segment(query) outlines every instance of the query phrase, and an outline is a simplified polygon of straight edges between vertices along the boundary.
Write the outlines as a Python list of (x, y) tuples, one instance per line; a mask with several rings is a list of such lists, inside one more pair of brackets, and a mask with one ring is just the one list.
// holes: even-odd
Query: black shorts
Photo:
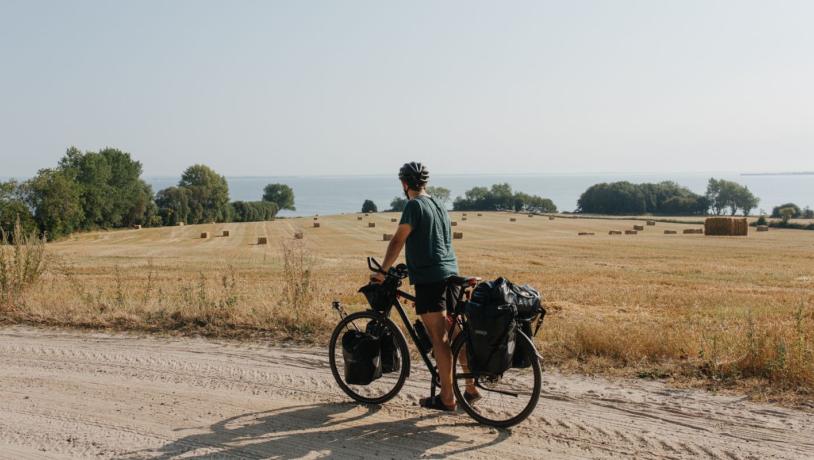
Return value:
[(420, 315), (425, 313), (442, 312), (448, 309), (453, 310), (455, 306), (455, 301), (460, 291), (461, 286), (449, 286), (445, 280), (439, 282), (414, 285), (416, 301), (415, 302), (416, 313)]

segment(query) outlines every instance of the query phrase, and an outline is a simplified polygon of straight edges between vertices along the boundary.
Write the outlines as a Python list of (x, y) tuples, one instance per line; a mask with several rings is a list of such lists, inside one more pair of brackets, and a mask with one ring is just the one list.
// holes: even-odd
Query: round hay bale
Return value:
[(264, 245), (268, 244), (268, 238), (266, 237), (258, 237), (257, 241), (257, 245)]
[(553, 216), (549, 216), (548, 218), (549, 220), (553, 220), (556, 218)]
[(357, 216), (357, 220), (359, 221), (363, 220), (363, 217), (361, 216)]
[(463, 221), (467, 221), (467, 217), (462, 217), (461, 220)]
[(622, 233), (622, 231), (620, 231), (610, 230), (608, 234), (611, 235), (621, 235)]
[(209, 238), (209, 232), (203, 232), (200, 234), (200, 238), (202, 239), (205, 239)]
[(368, 225), (369, 228), (375, 228), (376, 225), (375, 222), (369, 222)]
[(463, 237), (463, 232), (453, 232), (453, 239), (462, 239)]
[(578, 235), (581, 236), (592, 236), (595, 234), (592, 232), (579, 232)]
[(394, 236), (393, 234), (389, 234), (385, 233), (384, 235), (383, 233), (383, 241), (388, 241), (392, 240), (393, 236)]
[(637, 231), (642, 231), (644, 230), (644, 226), (639, 225), (635, 225), (634, 224), (633, 229)]
[(294, 237), (296, 239), (303, 239), (304, 237), (304, 236), (303, 232), (299, 231), (297, 232), (295, 232)]
[(655, 226), (656, 224), (657, 223), (653, 220), (649, 220), (645, 223), (649, 226)]
[(668, 234), (672, 235), (673, 234), (677, 234), (677, 231), (673, 230), (664, 230), (664, 234)]
[(534, 215), (531, 213), (529, 213), (528, 216), (530, 218), (532, 218)]
[(685, 234), (703, 234), (705, 230), (701, 229), (684, 229), (682, 233)]
[(479, 217), (482, 217), (483, 214), (481, 213), (477, 213), (478, 218)]
[(768, 225), (758, 225), (756, 228), (758, 232), (768, 232), (769, 230), (769, 229)]
[(466, 217), (468, 214), (466, 213), (462, 213), (462, 216)]
[(458, 225), (458, 222), (456, 221), (451, 221), (450, 223), (451, 227), (452, 225), (453, 227)]
[(314, 228), (320, 228), (321, 225), (320, 222), (314, 222), (313, 225)]
[(395, 218), (391, 218), (390, 221), (392, 223), (394, 223), (398, 221), (399, 220)]
[(320, 218), (317, 217), (313, 217), (313, 220), (316, 221)]
[(510, 218), (510, 222), (516, 222), (516, 218)]
[(637, 235), (638, 231), (634, 230), (625, 230), (625, 234), (628, 235)]
[(223, 230), (222, 233), (222, 237), (230, 237), (230, 230)]

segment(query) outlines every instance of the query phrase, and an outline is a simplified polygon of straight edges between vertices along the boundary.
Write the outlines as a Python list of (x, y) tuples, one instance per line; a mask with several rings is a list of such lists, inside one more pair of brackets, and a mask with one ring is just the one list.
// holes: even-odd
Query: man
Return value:
[[(388, 246), (382, 267), (387, 272), (396, 262), (402, 249), (406, 245), (406, 259), (410, 281), (414, 285), (416, 301), (415, 308), (431, 339), (441, 384), (440, 395), (435, 398), (425, 398), (420, 401), (422, 407), (446, 411), (455, 410), (456, 403), (452, 388), (452, 356), (449, 338), (446, 331), (447, 278), (458, 273), (457, 259), (451, 243), (451, 226), (445, 207), (426, 192), (426, 185), (429, 179), (429, 172), (422, 163), (411, 162), (403, 165), (399, 172), (399, 178), (408, 201), (403, 212), (397, 229)], [(473, 401), (479, 397), (474, 385), (469, 384), (465, 395), (468, 400)], [(383, 282), (384, 276), (378, 273), (370, 276), (374, 282)]]

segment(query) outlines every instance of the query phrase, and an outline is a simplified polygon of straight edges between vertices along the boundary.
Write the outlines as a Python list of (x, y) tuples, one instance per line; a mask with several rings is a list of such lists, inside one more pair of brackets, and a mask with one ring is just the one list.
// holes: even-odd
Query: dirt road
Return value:
[(544, 392), (540, 406), (529, 420), (509, 432), (475, 425), (465, 414), (435, 415), (418, 408), (415, 401), (426, 393), (425, 373), (414, 372), (400, 397), (382, 407), (365, 407), (353, 404), (335, 388), (324, 350), (212, 341), (50, 331), (26, 328), (0, 328), (0, 458), (161, 458), (417, 458), (720, 458), (724, 459), (811, 458), (814, 454), (814, 414), (752, 403), (741, 398), (716, 396), (700, 391), (676, 390), (654, 382), (618, 381), (546, 373)]

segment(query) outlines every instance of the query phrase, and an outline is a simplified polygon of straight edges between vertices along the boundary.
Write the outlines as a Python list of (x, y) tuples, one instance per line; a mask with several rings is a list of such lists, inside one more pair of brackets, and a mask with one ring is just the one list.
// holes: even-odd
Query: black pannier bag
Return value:
[(380, 349), (382, 373), (390, 373), (400, 370), (400, 363), (398, 347), (394, 333), (380, 322), (376, 321), (370, 321), (366, 328), (366, 332), (377, 338), (380, 345)]
[[(546, 312), (542, 306), (540, 294), (535, 289), (528, 285), (516, 285), (508, 281), (506, 281), (518, 311), (518, 327), (521, 332), (532, 340), (538, 331)], [(528, 356), (525, 347), (519, 346), (514, 355), (512, 368), (526, 368), (531, 367), (533, 356)], [(533, 329), (532, 323), (536, 323)]]
[(516, 343), (516, 309), (514, 305), (506, 303), (503, 295), (500, 291), (505, 290), (505, 286), (496, 281), (481, 283), (476, 287), (470, 300), (465, 306), (464, 310), (467, 317), (468, 339), (467, 350), (469, 365), (472, 371), (480, 373), (486, 373), (499, 376), (512, 366)]
[(393, 305), (395, 296), (396, 287), (389, 284), (391, 283), (384, 283), (380, 284), (371, 282), (359, 289), (358, 292), (363, 293), (372, 309), (381, 312), (385, 312)]
[(381, 355), (381, 346), (379, 340), (372, 335), (365, 332), (355, 331), (346, 331), (342, 338), (342, 346), (344, 362), (344, 372), (345, 382), (349, 384), (362, 385), (367, 385), (382, 376)]

